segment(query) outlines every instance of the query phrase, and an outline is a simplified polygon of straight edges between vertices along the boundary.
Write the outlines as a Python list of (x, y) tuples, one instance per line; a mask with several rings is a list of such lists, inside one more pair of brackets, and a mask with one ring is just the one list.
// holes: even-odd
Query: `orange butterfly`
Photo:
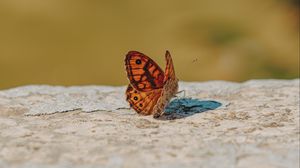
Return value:
[(149, 57), (139, 52), (135, 51), (130, 51), (126, 56), (125, 60), (125, 64), (128, 78), (130, 82), (127, 88), (126, 93), (126, 99), (136, 112), (143, 115), (148, 115), (153, 114), (154, 118), (158, 118), (162, 115), (166, 106), (169, 102), (172, 97), (174, 97), (178, 90), (178, 80), (175, 75), (174, 67), (170, 53), (167, 50), (165, 55), (166, 61), (166, 65), (165, 72)]

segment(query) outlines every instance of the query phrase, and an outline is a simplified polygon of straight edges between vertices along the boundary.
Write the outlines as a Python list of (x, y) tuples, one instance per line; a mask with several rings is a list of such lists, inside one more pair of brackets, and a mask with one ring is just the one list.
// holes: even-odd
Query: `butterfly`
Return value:
[(159, 118), (163, 113), (165, 108), (168, 104), (172, 97), (174, 97), (178, 90), (178, 80), (175, 75), (174, 67), (171, 56), (169, 51), (166, 51), (165, 57), (166, 61), (166, 65), (165, 72), (150, 58), (142, 53), (135, 51), (129, 51), (125, 59), (125, 65), (128, 78), (130, 82), (126, 90), (126, 99), (129, 103), (132, 108), (139, 114), (144, 115), (150, 115), (152, 114), (154, 118)]

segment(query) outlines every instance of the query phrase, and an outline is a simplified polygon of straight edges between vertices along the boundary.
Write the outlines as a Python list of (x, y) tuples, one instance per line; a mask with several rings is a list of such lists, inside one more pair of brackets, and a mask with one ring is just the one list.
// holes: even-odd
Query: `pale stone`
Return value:
[(32, 168), (47, 167), (61, 168), (66, 167), (74, 168), (85, 167), (89, 168), (104, 167), (168, 167), (172, 168), (193, 167), (299, 167), (299, 79), (293, 80), (253, 80), (242, 83), (237, 83), (221, 81), (199, 82), (179, 82), (179, 90), (184, 90), (186, 96), (181, 95), (173, 100), (166, 110), (166, 114), (157, 120), (150, 116), (140, 116), (130, 109), (126, 101), (124, 92), (126, 87), (94, 86), (78, 86), (70, 87), (39, 85), (26, 86), (0, 91), (0, 167)]

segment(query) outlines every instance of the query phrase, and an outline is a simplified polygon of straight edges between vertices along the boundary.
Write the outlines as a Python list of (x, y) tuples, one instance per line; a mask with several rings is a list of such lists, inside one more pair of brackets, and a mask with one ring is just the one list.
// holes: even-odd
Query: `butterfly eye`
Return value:
[(136, 96), (134, 96), (134, 100), (138, 100), (138, 97)]
[(139, 59), (137, 59), (136, 62), (136, 64), (139, 64), (137, 65), (141, 64), (141, 60)]

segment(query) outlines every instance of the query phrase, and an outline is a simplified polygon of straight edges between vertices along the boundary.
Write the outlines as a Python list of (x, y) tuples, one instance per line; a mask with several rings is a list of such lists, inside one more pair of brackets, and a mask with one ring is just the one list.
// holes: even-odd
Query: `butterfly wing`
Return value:
[(166, 61), (166, 66), (164, 80), (164, 85), (160, 96), (156, 103), (154, 108), (153, 109), (153, 114), (154, 118), (157, 118), (161, 116), (164, 112), (165, 108), (169, 103), (171, 99), (171, 98), (175, 96), (178, 90), (178, 80), (176, 77), (173, 62), (170, 54), (169, 51), (166, 51), (165, 57)]
[(125, 62), (126, 70), (128, 78), (130, 81), (130, 83), (136, 90), (146, 92), (151, 91), (154, 89), (158, 89), (163, 87), (164, 83), (164, 73), (163, 71), (152, 59), (141, 53), (136, 51), (131, 51), (126, 55)]
[(166, 81), (170, 80), (174, 80), (176, 79), (174, 66), (173, 63), (170, 52), (168, 51), (167, 50), (165, 56), (166, 62), (166, 66), (165, 70), (164, 83), (166, 83)]
[(138, 113), (144, 115), (148, 115), (152, 114), (153, 110), (154, 107), (158, 100), (161, 95), (161, 93), (162, 89), (157, 89), (147, 92), (141, 92), (136, 89), (129, 84), (126, 91), (126, 99), (129, 103), (132, 108)]

